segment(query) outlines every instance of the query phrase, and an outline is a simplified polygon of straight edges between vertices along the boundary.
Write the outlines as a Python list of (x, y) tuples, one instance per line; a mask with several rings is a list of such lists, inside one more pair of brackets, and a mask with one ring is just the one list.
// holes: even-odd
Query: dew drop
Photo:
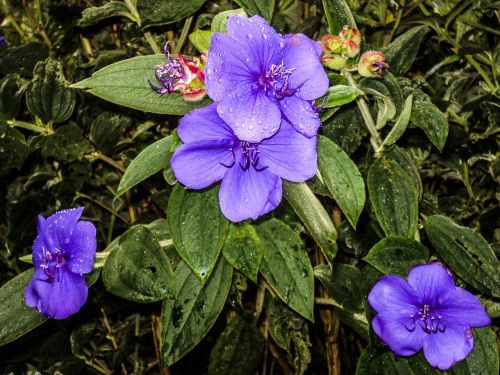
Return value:
[(253, 37), (254, 36), (250, 33), (248, 33), (247, 36), (248, 39), (252, 39)]

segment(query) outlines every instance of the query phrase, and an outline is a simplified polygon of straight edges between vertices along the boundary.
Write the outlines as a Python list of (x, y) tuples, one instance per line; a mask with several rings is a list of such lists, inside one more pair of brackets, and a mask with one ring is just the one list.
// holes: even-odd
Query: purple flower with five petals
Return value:
[(301, 34), (280, 35), (262, 18), (258, 16), (247, 18), (233, 16), (228, 18), (227, 29), (228, 35), (215, 33), (212, 38), (206, 66), (206, 80), (207, 94), (217, 103), (217, 111), (221, 118), (231, 127), (238, 138), (250, 142), (259, 142), (277, 132), (283, 118), (288, 122), (300, 133), (308, 137), (315, 136), (321, 122), (313, 101), (326, 93), (329, 83), (320, 59), (322, 51), (320, 44)]
[(372, 323), (373, 329), (379, 337), (397, 356), (410, 356), (423, 349), (427, 361), (433, 366), (441, 370), (445, 370), (467, 357), (473, 348), (474, 342), (471, 327), (482, 327), (490, 324), (491, 320), (484, 308), (476, 297), (467, 291), (456, 286), (450, 273), (445, 267), (438, 263), (431, 263), (414, 267), (409, 273), (407, 281), (398, 276), (388, 275), (381, 278), (374, 286), (368, 296), (368, 301), (377, 314)]
[(295, 182), (305, 181), (315, 175), (317, 168), (316, 137), (307, 138), (296, 132), (288, 122), (283, 121), (279, 130), (273, 137), (257, 142), (242, 141), (217, 113), (217, 103), (195, 110), (182, 118), (177, 132), (184, 144), (177, 149), (172, 157), (171, 164), (176, 177), (184, 185), (193, 189), (202, 189), (218, 181), (222, 180), (219, 196), (221, 210), (228, 219), (234, 222), (257, 217), (270, 211), (277, 207), (282, 197), (282, 178)]
[(25, 291), (25, 302), (30, 307), (36, 308), (43, 315), (57, 319), (63, 319), (77, 312), (87, 300), (88, 289), (83, 274), (91, 272), (93, 268), (94, 258), (96, 251), (96, 230), (94, 225), (87, 221), (79, 221), (83, 208), (76, 208), (56, 212), (46, 219), (41, 216), (38, 217), (38, 234), (33, 245), (32, 261), (35, 268), (35, 275)]

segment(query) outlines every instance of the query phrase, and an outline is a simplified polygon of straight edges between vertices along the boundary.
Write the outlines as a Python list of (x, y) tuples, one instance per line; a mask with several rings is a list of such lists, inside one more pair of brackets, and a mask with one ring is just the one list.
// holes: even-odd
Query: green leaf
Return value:
[(365, 187), (363, 178), (356, 165), (344, 151), (338, 146), (327, 138), (322, 136), (318, 136), (318, 167), (324, 182), (328, 189), (331, 193), (353, 227), (355, 228), (359, 217), (363, 209), (365, 201)]
[(206, 52), (209, 50), (212, 36), (213, 36), (214, 32), (209, 30), (202, 30), (198, 29), (189, 35), (189, 39), (191, 42), (200, 53)]
[(371, 375), (375, 374), (380, 375), (411, 375), (424, 374), (429, 375), (434, 373), (425, 372), (413, 373), (411, 370), (407, 358), (397, 357), (390, 351), (386, 351), (382, 353), (375, 351), (368, 345), (362, 352), (357, 364), (355, 375)]
[(304, 224), (310, 234), (319, 246), (328, 260), (332, 260), (335, 256), (337, 252), (337, 233), (330, 217), (323, 206), (305, 182), (299, 183), (290, 182), (283, 180), (283, 190), (284, 196), (295, 212)]
[(322, 0), (324, 9), (328, 24), (330, 34), (334, 35), (338, 34), (344, 25), (349, 25), (356, 28), (356, 24), (352, 13), (350, 9), (345, 0)]
[(425, 26), (417, 26), (410, 29), (403, 34), (399, 36), (386, 48), (382, 49), (382, 51), (385, 55), (390, 68), (389, 68), (392, 73), (398, 76), (404, 75), (412, 66), (424, 37), (428, 30)]
[(25, 305), (24, 296), (25, 289), (32, 278), (34, 273), (34, 269), (29, 269), (8, 281), (0, 289), (0, 347), (22, 336), (35, 328), (47, 320), (47, 318), (39, 314), (36, 309), (30, 308)]
[(438, 215), (428, 217), (424, 224), (425, 230), (429, 239), (439, 255), (450, 268), (462, 279), (475, 288), (491, 296), (500, 297), (500, 283), (499, 262), (490, 246), (482, 236), (471, 229), (457, 225), (454, 221), (447, 217)]
[(237, 4), (245, 10), (248, 14), (252, 16), (258, 14), (262, 15), (269, 23), (273, 16), (275, 5), (275, 0), (234, 0)]
[(220, 374), (229, 375), (251, 375), (256, 369), (262, 356), (264, 349), (264, 338), (258, 329), (252, 324), (247, 323), (241, 316), (236, 316), (228, 325), (224, 331), (217, 340), (210, 353), (210, 360), (208, 368), (208, 375), (215, 375)]
[(355, 152), (361, 144), (362, 140), (368, 133), (360, 112), (357, 106), (353, 105), (353, 106), (342, 107), (340, 111), (335, 114), (331, 119), (327, 120), (322, 127), (323, 135), (327, 137), (341, 147), (347, 154), (351, 154)]
[(418, 200), (420, 201), (422, 197), (423, 193), (423, 187), (422, 183), (418, 169), (413, 160), (410, 156), (404, 149), (395, 146), (389, 151), (385, 152), (385, 155), (400, 165), (409, 174), (414, 185), (418, 192)]
[(416, 126), (424, 131), (429, 139), (440, 152), (443, 150), (448, 134), (448, 122), (446, 117), (432, 102), (426, 101), (415, 100), (410, 120)]
[(139, 21), (131, 14), (129, 9), (126, 4), (120, 1), (111, 1), (100, 7), (90, 7), (83, 10), (81, 18), (78, 21), (78, 26), (83, 27), (87, 27), (95, 24), (105, 19), (112, 17), (118, 16), (122, 16), (126, 17), (135, 22)]
[(368, 189), (371, 202), (378, 220), (387, 237), (388, 236), (397, 236), (413, 238), (416, 230), (418, 214), (418, 192), (412, 178), (404, 168), (396, 162), (386, 156), (383, 156), (373, 162), (368, 173)]
[(229, 223), (219, 209), (218, 194), (218, 186), (200, 191), (188, 190), (179, 184), (174, 187), (169, 199), (167, 217), (170, 231), (174, 244), (183, 260), (187, 263), (202, 282), (206, 282), (216, 263), (225, 238)]
[(122, 298), (141, 303), (153, 302), (173, 297), (174, 293), (173, 284), (173, 272), (169, 261), (154, 234), (143, 225), (136, 225), (123, 234), (109, 245), (107, 249), (110, 253), (102, 271), (103, 282), (108, 291)]
[(383, 141), (378, 151), (389, 148), (396, 143), (399, 139), (405, 132), (410, 120), (410, 116), (412, 112), (413, 94), (410, 94), (406, 99), (403, 109), (399, 117), (389, 133)]
[(18, 115), (20, 108), (22, 96), (26, 88), (26, 84), (24, 82), (18, 74), (10, 74), (0, 79), (0, 114), (9, 119), (13, 119)]
[(98, 150), (107, 155), (111, 155), (123, 147), (123, 144), (129, 142), (127, 139), (123, 139), (124, 134), (126, 134), (126, 130), (131, 126), (133, 122), (132, 118), (122, 115), (105, 111), (97, 116), (93, 122), (90, 131), (90, 138), (92, 142)]
[(162, 309), (162, 344), (161, 348), (162, 356), (162, 366), (168, 367), (192, 350), (203, 338), (214, 324), (223, 308), (228, 295), (231, 284), (233, 269), (225, 261), (223, 257), (221, 257), (214, 271), (204, 286), (201, 284), (198, 278), (185, 263), (181, 262), (174, 273), (176, 296), (175, 300), (165, 300)]
[(228, 232), (227, 237), (222, 250), (225, 258), (233, 267), (241, 272), (250, 279), (256, 283), (259, 268), (263, 255), (263, 250), (258, 236), (254, 228), (249, 224), (245, 223), (239, 224), (231, 223)]
[(119, 196), (147, 178), (161, 170), (167, 168), (169, 164), (169, 151), (171, 143), (171, 136), (168, 136), (155, 142), (144, 149), (135, 157), (129, 165), (120, 181), (118, 188), (116, 192), (116, 196)]
[[(340, 85), (342, 84), (330, 87), (324, 97), (317, 100), (317, 104), (323, 105), (323, 108), (329, 108), (341, 106), (349, 103), (355, 100), (359, 96), (364, 94), (362, 90), (346, 85)], [(326, 98), (326, 102), (324, 102), (324, 98)]]
[(227, 33), (227, 21), (228, 17), (233, 16), (247, 17), (246, 12), (242, 8), (238, 9), (233, 9), (221, 12), (216, 15), (213, 20), (211, 26), (211, 30), (214, 32)]
[(23, 164), (30, 152), (30, 148), (27, 144), (24, 135), (19, 130), (9, 127), (8, 125), (2, 124), (0, 119), (0, 177), (4, 176), (13, 169), (19, 169)]
[(191, 0), (187, 1), (171, 0), (164, 0), (160, 1), (156, 0), (137, 0), (137, 11), (139, 14), (141, 21), (141, 25), (144, 27), (157, 26), (174, 23), (183, 19), (184, 18), (189, 16), (202, 7), (206, 0)]
[(363, 277), (358, 268), (346, 264), (336, 263), (331, 267), (327, 265), (319, 265), (314, 268), (314, 274), (320, 281), (327, 290), (331, 297), (329, 305), (334, 307), (344, 323), (348, 325), (364, 338), (368, 339), (369, 326), (363, 306), (364, 296), (362, 286)]
[(113, 103), (142, 111), (163, 114), (183, 115), (191, 111), (196, 108), (203, 106), (209, 103), (208, 99), (197, 102), (193, 102), (185, 101), (180, 94), (174, 93), (161, 96), (150, 88), (147, 79), (155, 85), (154, 70), (155, 65), (160, 64), (165, 62), (165, 55), (149, 55), (135, 57), (117, 62), (101, 69), (94, 73), (91, 77), (70, 86), (73, 88), (83, 89), (92, 94)]
[(299, 237), (284, 223), (276, 219), (271, 220), (258, 224), (255, 228), (260, 238), (264, 253), (264, 256), (260, 267), (260, 271), (270, 285), (280, 298), (291, 308), (310, 321), (314, 320), (313, 308), (314, 306), (314, 279), (312, 267), (306, 251)]
[(427, 248), (420, 243), (412, 239), (399, 237), (388, 237), (383, 239), (371, 248), (368, 254), (363, 259), (384, 274), (397, 274), (406, 277), (410, 269), (417, 264), (425, 263), (429, 256)]
[(35, 67), (33, 73), (34, 77), (28, 87), (26, 94), (26, 101), (28, 108), (32, 114), (40, 118), (43, 122), (48, 123), (50, 122), (59, 123), (67, 121), (73, 112), (76, 101), (75, 91), (68, 88), (68, 83), (64, 77), (63, 66), (59, 61), (50, 58), (42, 62), (38, 62)]
[(398, 81), (390, 71), (386, 71), (381, 78), (365, 78), (361, 79), (358, 83), (358, 88), (366, 92), (367, 88), (377, 92), (382, 95), (388, 97), (392, 101), (395, 106), (396, 111), (395, 116), (399, 116), (400, 112), (402, 111), (404, 99), (402, 89)]

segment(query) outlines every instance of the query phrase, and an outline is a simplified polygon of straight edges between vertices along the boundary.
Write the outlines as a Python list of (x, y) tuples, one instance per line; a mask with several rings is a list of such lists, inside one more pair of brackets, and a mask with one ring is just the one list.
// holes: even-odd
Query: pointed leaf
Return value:
[(448, 134), (448, 122), (446, 117), (432, 102), (415, 100), (410, 120), (416, 126), (424, 131), (429, 139), (440, 152), (443, 150)]
[(200, 53), (206, 52), (208, 51), (210, 47), (211, 39), (214, 33), (212, 31), (208, 30), (202, 30), (198, 29), (189, 35), (189, 39), (191, 42), (197, 49)]
[(338, 34), (344, 25), (349, 25), (353, 27), (357, 27), (356, 26), (353, 15), (350, 9), (345, 0), (323, 0), (323, 6), (328, 24), (330, 34), (334, 35)]
[(393, 127), (389, 133), (383, 141), (379, 149), (380, 150), (386, 149), (395, 144), (400, 137), (404, 134), (408, 125), (412, 111), (413, 94), (410, 94), (406, 99), (403, 109), (399, 117)]
[(410, 29), (398, 37), (386, 48), (382, 49), (390, 68), (390, 71), (397, 76), (403, 76), (412, 66), (424, 37), (428, 30), (425, 26), (417, 26)]
[(355, 100), (359, 96), (364, 94), (362, 90), (346, 85), (342, 85), (341, 84), (330, 87), (324, 97), (317, 100), (317, 104), (326, 108), (331, 108), (341, 106), (349, 103)]
[(181, 20), (184, 18), (189, 16), (202, 7), (206, 0), (191, 0), (187, 1), (171, 0), (164, 0), (160, 1), (156, 0), (137, 0), (137, 11), (139, 14), (141, 21), (141, 25), (144, 27), (156, 26), (170, 24)]

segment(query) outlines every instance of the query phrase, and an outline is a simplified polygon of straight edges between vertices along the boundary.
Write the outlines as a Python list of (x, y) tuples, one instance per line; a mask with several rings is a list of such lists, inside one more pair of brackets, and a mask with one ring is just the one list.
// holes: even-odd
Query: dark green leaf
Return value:
[(361, 79), (358, 83), (358, 88), (366, 92), (370, 89), (388, 97), (392, 100), (395, 106), (396, 110), (396, 116), (400, 116), (399, 115), (403, 107), (403, 103), (404, 99), (402, 90), (400, 85), (395, 76), (388, 71), (384, 73), (383, 78), (365, 78)]
[(252, 16), (258, 14), (262, 16), (268, 21), (270, 22), (273, 16), (275, 4), (275, 0), (234, 0), (237, 4), (245, 10), (248, 14)]
[(171, 135), (155, 142), (144, 149), (135, 157), (127, 168), (119, 184), (116, 194), (117, 197), (122, 194), (147, 178), (161, 170), (166, 168), (169, 164), (169, 150), (171, 143)]
[(245, 17), (247, 16), (246, 12), (242, 9), (231, 9), (218, 13), (214, 18), (211, 25), (211, 30), (214, 32), (227, 33), (227, 21), (228, 17), (232, 16), (236, 16)]
[(0, 80), (0, 114), (9, 119), (13, 119), (18, 115), (20, 108), (22, 95), (26, 87), (26, 85), (23, 81), (18, 74), (9, 74)]
[(389, 133), (383, 141), (379, 149), (380, 150), (384, 149), (389, 148), (396, 143), (399, 138), (404, 134), (409, 123), (412, 112), (413, 95), (411, 93), (406, 99), (403, 109), (399, 117), (393, 126), (393, 127)]
[(0, 176), (4, 176), (13, 169), (19, 169), (29, 155), (30, 149), (26, 142), (24, 135), (19, 131), (4, 124), (0, 124)]
[(371, 165), (368, 175), (368, 189), (371, 202), (378, 220), (387, 237), (388, 236), (397, 236), (413, 238), (416, 230), (418, 214), (418, 191), (411, 177), (405, 169), (393, 160), (383, 155)]
[(418, 192), (419, 201), (420, 201), (423, 193), (423, 187), (419, 172), (419, 171), (413, 160), (407, 152), (403, 149), (396, 146), (389, 151), (384, 154), (402, 167), (410, 176), (414, 185)]
[(212, 36), (214, 35), (213, 31), (207, 30), (200, 30), (198, 29), (189, 35), (189, 39), (193, 45), (197, 48), (200, 53), (206, 52), (209, 50)]
[(147, 79), (155, 85), (154, 70), (155, 65), (160, 64), (165, 62), (165, 55), (149, 55), (135, 57), (118, 62), (107, 66), (94, 73), (91, 77), (72, 85), (71, 87), (85, 90), (90, 93), (110, 102), (142, 111), (163, 114), (183, 115), (194, 109), (205, 105), (209, 103), (208, 99), (197, 102), (193, 102), (185, 101), (179, 94), (175, 93), (161, 96), (150, 88)]
[(386, 55), (386, 59), (389, 64), (390, 71), (397, 76), (403, 76), (412, 66), (423, 39), (428, 30), (425, 26), (417, 26), (410, 29), (403, 34), (399, 36), (386, 48), (381, 50)]
[(103, 20), (111, 17), (120, 16), (124, 16), (136, 22), (138, 21), (134, 16), (130, 14), (130, 10), (124, 2), (118, 1), (111, 1), (100, 7), (90, 7), (83, 10), (81, 18), (78, 21), (78, 25), (81, 27), (85, 27), (93, 25)]
[(236, 316), (228, 325), (224, 331), (219, 337), (214, 345), (210, 355), (210, 362), (208, 368), (208, 375), (249, 375), (253, 374), (259, 363), (264, 350), (264, 338), (258, 329), (253, 325), (248, 323), (240, 316)]
[(227, 237), (222, 250), (225, 258), (233, 267), (241, 272), (253, 281), (257, 283), (257, 276), (259, 268), (263, 255), (263, 250), (258, 236), (253, 227), (249, 224), (244, 223), (240, 224), (231, 223), (229, 227)]
[(387, 237), (378, 242), (363, 259), (384, 274), (397, 274), (406, 277), (410, 269), (414, 266), (421, 263), (425, 263), (429, 256), (428, 251), (421, 243), (409, 238), (395, 237)]
[(218, 186), (200, 191), (189, 190), (178, 184), (174, 187), (169, 200), (167, 217), (172, 238), (179, 253), (183, 259), (200, 279), (202, 283), (206, 282), (216, 263), (225, 238), (229, 222), (220, 211), (218, 199)]
[(426, 101), (415, 100), (410, 120), (416, 126), (424, 131), (429, 139), (436, 147), (439, 151), (443, 150), (448, 134), (448, 122), (446, 117), (432, 102)]
[(349, 25), (353, 27), (357, 27), (356, 26), (353, 15), (350, 9), (345, 0), (323, 0), (323, 6), (329, 27), (330, 34), (335, 35), (342, 29), (344, 25)]
[(26, 92), (26, 101), (29, 109), (32, 114), (38, 117), (45, 123), (53, 122), (58, 123), (68, 120), (72, 113), (76, 102), (76, 96), (74, 90), (68, 89), (68, 83), (64, 77), (63, 66), (59, 61), (49, 58), (43, 62), (39, 62), (35, 67), (33, 73), (34, 77), (29, 86)]
[(348, 106), (347, 108), (343, 108), (332, 117), (324, 123), (322, 128), (323, 134), (338, 145), (348, 154), (354, 153), (360, 145), (363, 138), (368, 133), (362, 117), (357, 106)]
[(32, 278), (34, 273), (33, 269), (30, 269), (10, 280), (0, 288), (0, 347), (24, 335), (44, 322), (47, 318), (39, 314), (37, 309), (29, 308), (25, 305), (24, 296), (25, 289)]
[(337, 237), (337, 233), (330, 217), (323, 206), (305, 182), (297, 183), (283, 181), (283, 188), (284, 196), (304, 224), (311, 235), (324, 253), (326, 258), (330, 260), (334, 258), (337, 252), (337, 246), (336, 241)]
[(0, 55), (0, 74), (5, 75), (11, 73), (20, 75), (23, 77), (32, 77), (34, 68), (37, 63), (38, 62), (46, 59), (49, 55), (48, 50), (45, 44), (32, 42), (32, 43), (23, 44), (18, 47), (12, 48), (9, 49)]
[(98, 150), (105, 154), (111, 154), (119, 148), (121, 142), (127, 142), (123, 140), (126, 129), (132, 125), (132, 118), (108, 112), (106, 112), (97, 116), (97, 117), (93, 122), (90, 131), (90, 138)]
[(341, 148), (327, 138), (322, 136), (318, 136), (318, 167), (324, 182), (331, 193), (353, 227), (356, 227), (358, 219), (363, 209), (365, 201), (365, 187), (363, 179), (356, 165)]
[(306, 251), (299, 237), (286, 225), (282, 222), (276, 219), (271, 219), (256, 226), (255, 228), (260, 238), (264, 253), (264, 256), (261, 264), (260, 271), (270, 285), (280, 298), (291, 308), (312, 322), (314, 319), (313, 309), (314, 299), (314, 279), (312, 267)]
[(500, 297), (500, 283), (499, 262), (486, 240), (478, 233), (469, 228), (459, 226), (446, 216), (435, 215), (430, 217), (424, 222), (425, 230), (429, 239), (439, 255), (450, 268), (465, 281), (477, 289), (489, 295), (496, 297)]
[(189, 16), (198, 10), (204, 4), (206, 0), (191, 0), (187, 1), (171, 0), (164, 0), (160, 1), (156, 0), (137, 0), (137, 11), (139, 14), (141, 21), (141, 25), (144, 27), (156, 26), (170, 24)]
[(222, 257), (205, 285), (201, 284), (198, 278), (185, 263), (181, 262), (174, 273), (176, 296), (174, 300), (165, 300), (162, 308), (162, 365), (168, 367), (192, 350), (205, 336), (215, 322), (223, 308), (230, 288), (233, 270)]
[[(345, 85), (340, 84), (335, 86), (330, 87), (324, 97), (317, 100), (317, 103), (325, 108), (329, 108), (341, 106), (349, 103), (353, 101), (360, 95), (364, 94), (362, 90)], [(324, 98), (326, 98), (326, 102), (324, 102)]]
[(383, 352), (382, 354), (375, 352), (368, 346), (362, 352), (357, 364), (355, 375), (408, 375), (427, 374), (429, 372), (413, 374), (406, 358), (397, 358), (392, 352), (388, 351)]
[(146, 303), (158, 301), (174, 296), (173, 281), (173, 272), (169, 261), (154, 234), (143, 225), (136, 225), (112, 242), (106, 251), (111, 251), (102, 271), (103, 282), (108, 291), (120, 297), (136, 302)]

